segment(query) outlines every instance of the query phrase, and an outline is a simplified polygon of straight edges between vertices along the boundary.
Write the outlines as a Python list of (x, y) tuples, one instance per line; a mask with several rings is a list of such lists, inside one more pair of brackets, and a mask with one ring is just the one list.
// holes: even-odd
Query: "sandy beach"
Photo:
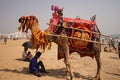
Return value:
[[(8, 40), (8, 43), (6, 44), (4, 44), (3, 40), (0, 40), (0, 80), (65, 80), (64, 76), (65, 74), (65, 66), (63, 60), (64, 59), (58, 60), (57, 59), (57, 45), (53, 43), (52, 49), (50, 50), (46, 50), (46, 52), (42, 54), (41, 58), (40, 59), (44, 62), (46, 69), (49, 73), (47, 74), (43, 74), (43, 76), (42, 77), (38, 77), (33, 75), (28, 72), (28, 68), (29, 62), (22, 61), (21, 58), (23, 50), (23, 47), (21, 46), (24, 41), (27, 41), (27, 39), (21, 39), (19, 40)], [(95, 59), (89, 58), (91, 57), (85, 57), (81, 58), (77, 53), (73, 53), (70, 57), (71, 57), (72, 70), (73, 70), (75, 76), (75, 80), (88, 80), (88, 77), (94, 77), (94, 76), (96, 73), (96, 63)], [(102, 64), (101, 73), (101, 79), (104, 80), (120, 80), (120, 59), (119, 59), (117, 54), (116, 53), (112, 53), (104, 52), (102, 50), (101, 55), (101, 60)], [(29, 49), (29, 51), (31, 51), (33, 55), (35, 54), (35, 50)]]

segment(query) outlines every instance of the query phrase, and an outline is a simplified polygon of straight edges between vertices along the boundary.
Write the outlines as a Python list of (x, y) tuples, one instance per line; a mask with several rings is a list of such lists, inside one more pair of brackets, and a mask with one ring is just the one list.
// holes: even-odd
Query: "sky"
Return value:
[(34, 15), (38, 18), (40, 25), (40, 26), (43, 32), (48, 26), (47, 24), (49, 21), (49, 20), (52, 16), (51, 17), (52, 12), (51, 9), (51, 5), (55, 5), (61, 7), (61, 8), (63, 7), (64, 8), (63, 12), (63, 16), (66, 17), (74, 18), (77, 16), (78, 16), (82, 19), (84, 19), (88, 20), (94, 15), (96, 15), (96, 22), (102, 34), (110, 35), (115, 34), (120, 34), (120, 0), (0, 0), (0, 33), (11, 33), (17, 31), (17, 29), (20, 24), (18, 21), (18, 20), (21, 16), (25, 16)]

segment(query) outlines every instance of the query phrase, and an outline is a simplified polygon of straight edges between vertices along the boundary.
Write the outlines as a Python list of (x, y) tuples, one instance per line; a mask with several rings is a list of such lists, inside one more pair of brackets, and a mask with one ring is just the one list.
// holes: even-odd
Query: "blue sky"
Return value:
[(0, 33), (9, 33), (17, 31), (17, 29), (19, 25), (18, 20), (21, 16), (26, 15), (33, 15), (37, 16), (38, 19), (42, 30), (46, 29), (49, 26), (45, 23), (49, 22), (49, 20), (51, 17), (51, 13), (52, 13), (51, 9), (51, 5), (56, 5), (62, 7), (64, 7), (64, 11), (63, 12), (65, 17), (69, 17), (74, 18), (77, 16), (78, 16), (82, 19), (86, 19), (89, 20), (91, 16), (95, 15), (96, 13), (96, 21), (99, 28), (102, 34), (107, 34), (105, 35), (114, 34), (120, 34), (120, 0), (0, 0)]

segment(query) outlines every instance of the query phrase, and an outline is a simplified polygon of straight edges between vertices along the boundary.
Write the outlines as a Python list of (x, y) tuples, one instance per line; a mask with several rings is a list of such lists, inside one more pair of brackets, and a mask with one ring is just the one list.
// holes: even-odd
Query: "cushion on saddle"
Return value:
[[(92, 34), (90, 32), (86, 32), (89, 31), (91, 31), (91, 27), (87, 24), (83, 23), (85, 24), (81, 23), (83, 24), (79, 23), (73, 23), (75, 24), (71, 27), (76, 28), (78, 28), (76, 29), (74, 30), (72, 30), (71, 36), (73, 37), (80, 38), (78, 39), (70, 39), (70, 45), (75, 48), (84, 49), (86, 49), (89, 43), (90, 42), (84, 41), (87, 40), (91, 40), (92, 38)], [(82, 30), (78, 30), (77, 29), (82, 29)], [(85, 31), (81, 31), (84, 30), (87, 30)], [(81, 39), (81, 40), (80, 41), (80, 39)]]

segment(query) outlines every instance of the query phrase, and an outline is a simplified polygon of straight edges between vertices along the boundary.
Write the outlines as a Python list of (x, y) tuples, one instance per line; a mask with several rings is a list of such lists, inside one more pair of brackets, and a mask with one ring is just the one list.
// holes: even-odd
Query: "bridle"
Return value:
[(26, 25), (26, 29), (25, 31), (26, 33), (29, 28), (31, 29), (35, 19), (38, 23), (38, 19), (34, 16), (23, 16), (18, 20), (22, 25), (23, 23), (22, 28), (23, 33)]

